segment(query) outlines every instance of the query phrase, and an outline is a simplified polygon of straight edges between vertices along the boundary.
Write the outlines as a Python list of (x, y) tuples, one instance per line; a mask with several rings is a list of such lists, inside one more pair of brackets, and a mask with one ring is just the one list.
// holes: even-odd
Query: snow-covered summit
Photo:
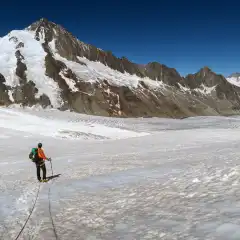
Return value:
[(123, 116), (146, 117), (152, 116), (167, 117), (181, 117), (201, 115), (235, 114), (239, 107), (239, 90), (233, 87), (232, 82), (227, 80), (222, 76), (216, 74), (206, 67), (195, 74), (188, 75), (185, 79), (174, 69), (155, 62), (149, 63), (143, 66), (130, 62), (126, 57), (118, 58), (108, 51), (104, 51), (98, 48), (80, 41), (63, 27), (43, 18), (24, 29), (11, 31), (8, 35), (0, 38), (0, 98), (1, 104), (8, 105), (13, 103), (28, 106), (39, 104), (45, 107), (51, 107), (63, 110), (67, 109), (83, 113), (107, 116)]

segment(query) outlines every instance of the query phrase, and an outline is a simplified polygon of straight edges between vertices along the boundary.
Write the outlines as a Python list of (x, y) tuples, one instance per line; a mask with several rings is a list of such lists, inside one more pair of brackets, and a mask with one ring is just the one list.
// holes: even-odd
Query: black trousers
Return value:
[(46, 167), (44, 163), (40, 165), (38, 164), (36, 164), (37, 172), (37, 177), (40, 182), (41, 179), (40, 171), (42, 168), (43, 174), (43, 179), (46, 179)]

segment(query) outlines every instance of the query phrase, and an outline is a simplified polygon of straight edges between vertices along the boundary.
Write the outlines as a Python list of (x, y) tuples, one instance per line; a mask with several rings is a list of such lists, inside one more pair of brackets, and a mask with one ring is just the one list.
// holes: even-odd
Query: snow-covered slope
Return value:
[(240, 76), (236, 76), (234, 77), (229, 77), (225, 79), (229, 80), (227, 81), (234, 85), (238, 87), (240, 87)]
[[(93, 123), (86, 121), (82, 120), (78, 120), (78, 118), (65, 120), (57, 118), (57, 117), (49, 119), (49, 117), (46, 118), (44, 115), (36, 116), (29, 112), (30, 113), (25, 112), (23, 113), (18, 109), (14, 109), (0, 108), (0, 128), (11, 129), (11, 130), (20, 131), (27, 136), (38, 135), (41, 137), (48, 136), (58, 138), (65, 138), (74, 140), (79, 139), (79, 140), (88, 139), (92, 140), (95, 139), (117, 139), (134, 137), (148, 135), (148, 133), (141, 133), (128, 130), (111, 127), (103, 124)], [(55, 110), (49, 110), (50, 114), (54, 116)]]
[[(161, 82), (155, 81), (149, 78), (142, 78), (135, 75), (132, 75), (126, 72), (122, 73), (109, 67), (105, 65), (100, 62), (95, 62), (91, 61), (84, 57), (78, 57), (79, 63), (67, 60), (56, 53), (55, 58), (65, 63), (67, 67), (73, 70), (80, 79), (88, 79), (86, 80), (93, 83), (98, 82), (102, 83), (105, 80), (109, 82), (113, 86), (117, 86), (119, 87), (124, 86), (128, 87), (132, 89), (138, 89), (139, 82), (143, 82), (150, 87), (155, 88), (163, 88), (165, 83)], [(53, 52), (56, 52), (54, 45), (50, 45)]]
[(49, 97), (52, 104), (54, 108), (60, 107), (61, 103), (60, 93), (60, 89), (57, 83), (52, 79), (46, 76), (45, 71), (46, 71), (45, 64), (45, 58), (47, 54), (44, 50), (40, 42), (35, 39), (35, 35), (31, 32), (24, 30), (16, 30), (11, 32), (6, 36), (0, 39), (0, 72), (5, 76), (6, 80), (6, 85), (11, 87), (15, 87), (20, 84), (20, 78), (16, 74), (16, 68), (17, 64), (16, 51), (18, 50), (21, 55), (21, 62), (27, 67), (26, 74), (26, 78), (33, 81), (35, 83), (38, 90), (36, 97), (40, 97), (42, 93), (45, 94)]
[[(95, 117), (68, 112), (61, 112), (54, 110), (28, 109), (12, 109), (0, 108), (0, 146), (1, 152), (0, 165), (1, 169), (0, 180), (0, 239), (7, 240), (15, 239), (27, 220), (34, 205), (34, 209), (19, 239), (58, 239), (160, 239), (212, 239), (229, 240), (238, 239), (240, 235), (239, 214), (240, 204), (238, 199), (240, 174), (239, 161), (240, 121), (239, 117), (203, 117), (181, 120), (128, 118), (128, 119)], [(62, 174), (46, 183), (37, 183), (35, 165), (28, 158), (28, 152), (41, 140), (46, 154), (52, 157), (53, 175)], [(78, 131), (79, 135), (74, 141), (73, 137), (62, 138), (60, 133), (64, 129), (70, 131)], [(107, 139), (97, 139), (92, 133), (90, 126), (99, 134)], [(47, 175), (52, 176), (51, 165), (47, 162)], [(89, 132), (89, 139), (84, 139)]]
[(6, 80), (6, 84), (12, 86), (16, 86), (19, 82), (18, 78), (16, 75), (15, 70), (17, 62), (17, 60), (15, 56), (16, 48), (16, 44), (13, 38), (12, 40), (9, 33), (9, 36), (6, 36), (2, 38), (0, 38), (0, 64), (0, 72), (4, 75)]

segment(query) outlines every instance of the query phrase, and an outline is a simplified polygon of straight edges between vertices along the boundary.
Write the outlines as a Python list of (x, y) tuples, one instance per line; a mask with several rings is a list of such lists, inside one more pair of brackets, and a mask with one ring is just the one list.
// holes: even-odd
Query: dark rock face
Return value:
[[(34, 33), (35, 40), (41, 44), (43, 49), (46, 54), (45, 59), (45, 75), (54, 81), (59, 86), (62, 103), (59, 109), (64, 110), (68, 109), (78, 112), (106, 116), (131, 117), (164, 117), (183, 118), (188, 116), (207, 115), (222, 115), (239, 114), (240, 108), (239, 88), (231, 84), (221, 75), (216, 74), (207, 67), (205, 67), (195, 74), (189, 74), (184, 78), (174, 69), (156, 62), (152, 62), (145, 65), (140, 65), (129, 61), (126, 57), (118, 58), (109, 51), (103, 51), (91, 45), (83, 43), (77, 39), (69, 32), (62, 27), (45, 19), (42, 19), (26, 29)], [(16, 69), (16, 75), (19, 79), (20, 84), (13, 88), (6, 86), (4, 76), (0, 75), (0, 103), (7, 104), (11, 102), (8, 96), (8, 91), (12, 90), (14, 102), (29, 106), (40, 104), (44, 107), (53, 106), (47, 94), (36, 97), (38, 91), (33, 79), (28, 79), (26, 74), (28, 69), (22, 49), (26, 47), (26, 43), (13, 36), (8, 40), (16, 43), (16, 51), (15, 56), (17, 60)], [(83, 57), (93, 62), (99, 62), (110, 68), (123, 74), (127, 73), (136, 76), (140, 79), (137, 86), (131, 87), (126, 84), (116, 85), (111, 82), (111, 74), (106, 77), (97, 77), (97, 81), (88, 82), (90, 77), (77, 74), (76, 70), (66, 65), (66, 63), (56, 58), (56, 54), (69, 61), (77, 63), (82, 66), (88, 67), (88, 63), (82, 61)], [(148, 85), (144, 79), (146, 78), (153, 80), (153, 86)], [(71, 80), (71, 87), (67, 82)]]
[(4, 76), (0, 73), (0, 105), (9, 105), (11, 102), (8, 95), (8, 90), (6, 85), (5, 84), (5, 80)]
[(216, 74), (209, 69), (209, 68), (206, 67), (202, 69), (197, 73), (192, 75), (188, 75), (185, 80), (189, 87), (192, 89), (199, 87), (202, 85), (206, 87), (210, 88), (215, 86), (217, 96), (220, 100), (225, 99), (227, 100), (239, 102), (239, 95), (240, 88), (237, 87), (231, 84), (221, 75)]
[(16, 75), (19, 77), (20, 81), (20, 83), (24, 84), (25, 83), (27, 82), (26, 74), (25, 72), (27, 69), (26, 65), (21, 61), (25, 59), (24, 58), (19, 50), (17, 50), (15, 54), (15, 55), (17, 59)]
[(164, 83), (178, 88), (179, 87), (178, 83), (180, 83), (182, 79), (182, 78), (176, 70), (172, 68), (169, 68), (166, 66), (156, 62), (148, 63), (145, 69), (145, 76), (146, 76), (154, 80), (163, 81)]

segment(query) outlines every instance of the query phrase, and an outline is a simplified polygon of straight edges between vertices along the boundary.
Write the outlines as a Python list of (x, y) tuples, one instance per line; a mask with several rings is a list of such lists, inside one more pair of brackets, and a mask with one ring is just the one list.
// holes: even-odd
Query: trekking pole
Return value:
[(52, 159), (50, 157), (50, 161), (52, 173), (52, 178), (53, 176), (53, 172), (52, 163)]

